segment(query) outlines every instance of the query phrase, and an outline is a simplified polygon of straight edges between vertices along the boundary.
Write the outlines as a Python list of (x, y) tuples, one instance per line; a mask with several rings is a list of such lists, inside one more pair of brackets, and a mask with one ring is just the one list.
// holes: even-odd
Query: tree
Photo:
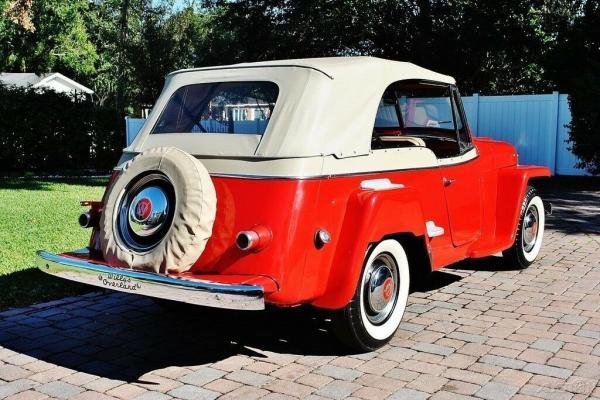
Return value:
[(134, 87), (131, 78), (132, 74), (128, 51), (129, 42), (139, 29), (141, 11), (150, 5), (150, 0), (105, 0), (91, 3), (89, 11), (86, 15), (86, 22), (91, 33), (91, 40), (99, 51), (99, 55), (96, 65), (96, 73), (92, 75), (93, 87), (98, 99), (101, 104), (111, 104), (119, 115), (133, 111), (128, 107), (132, 99), (131, 92)]
[(136, 103), (142, 106), (152, 105), (160, 93), (164, 83), (165, 75), (177, 69), (188, 68), (200, 65), (205, 65), (206, 48), (205, 37), (210, 18), (209, 16), (196, 12), (192, 7), (187, 7), (174, 13), (169, 13), (164, 9), (157, 6), (142, 10), (139, 31), (130, 41), (127, 53), (131, 67), (132, 79), (139, 87), (134, 93)]
[(336, 0), (317, 2), (306, 0), (291, 1), (287, 0), (227, 1), (217, 0), (206, 4), (212, 16), (211, 29), (207, 32), (210, 52), (208, 59), (225, 62), (255, 61), (288, 58), (317, 57), (357, 54), (363, 25), (357, 18), (364, 18), (363, 10), (368, 7), (369, 1), (343, 0)]
[(0, 69), (4, 71), (44, 73), (59, 70), (77, 78), (85, 77), (94, 72), (97, 55), (95, 46), (90, 42), (88, 33), (83, 16), (88, 10), (88, 0), (10, 0), (0, 1), (0, 5), (3, 16), (0, 20)]
[(561, 33), (558, 37), (558, 45), (555, 50), (550, 53), (547, 62), (549, 69), (549, 79), (555, 80), (562, 91), (570, 94), (569, 99), (572, 117), (570, 125), (570, 141), (572, 152), (580, 158), (578, 166), (586, 169), (593, 174), (600, 174), (600, 108), (598, 104), (598, 97), (600, 90), (600, 3), (593, 0), (587, 0), (581, 6), (579, 15)]
[(157, 98), (164, 82), (165, 75), (175, 69), (203, 65), (206, 54), (205, 43), (206, 30), (210, 16), (190, 6), (174, 11), (170, 3), (153, 2), (149, 0), (106, 0), (93, 5), (87, 17), (94, 44), (100, 50), (96, 73), (92, 78), (99, 103), (111, 103), (120, 114), (138, 113), (140, 109), (151, 105)]
[(135, 114), (154, 103), (160, 92), (166, 74), (174, 69), (250, 61), (294, 58), (354, 55), (370, 55), (411, 62), (454, 76), (464, 93), (505, 94), (534, 93), (558, 89), (571, 93), (573, 150), (591, 171), (598, 162), (598, 135), (591, 130), (598, 122), (594, 96), (598, 91), (598, 0), (274, 0), (197, 0), (200, 5), (171, 0), (0, 0), (0, 71), (38, 72), (59, 71), (73, 77), (95, 90), (97, 103), (104, 109), (112, 108), (118, 121), (125, 114)]
[(214, 23), (216, 27), (211, 33), (212, 39), (229, 42), (222, 51), (214, 45), (211, 50), (214, 56), (225, 62), (345, 55), (373, 55), (396, 60), (409, 61), (456, 77), (464, 91), (491, 94), (528, 93), (552, 89), (552, 82), (544, 80), (542, 60), (546, 51), (552, 48), (552, 38), (556, 36), (556, 23), (567, 20), (573, 14), (572, 5), (575, 0), (506, 0), (492, 1), (452, 0), (439, 1), (429, 0), (333, 0), (318, 2), (303, 0), (291, 1), (285, 0), (229, 1), (217, 0), (208, 4), (215, 16)]
[(7, 2), (3, 9), (6, 17), (13, 23), (27, 31), (31, 32), (35, 31), (35, 27), (32, 20), (32, 0), (13, 0)]

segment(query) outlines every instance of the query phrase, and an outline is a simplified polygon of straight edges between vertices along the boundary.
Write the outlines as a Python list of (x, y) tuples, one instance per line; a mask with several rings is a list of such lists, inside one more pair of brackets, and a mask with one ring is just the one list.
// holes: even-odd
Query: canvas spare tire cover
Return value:
[(102, 253), (109, 264), (147, 270), (158, 273), (173, 272), (183, 272), (189, 269), (202, 253), (211, 234), (216, 212), (216, 196), (214, 186), (206, 169), (199, 160), (179, 149), (168, 147), (148, 149), (124, 164), (120, 175), (107, 194), (100, 222), (100, 233)]

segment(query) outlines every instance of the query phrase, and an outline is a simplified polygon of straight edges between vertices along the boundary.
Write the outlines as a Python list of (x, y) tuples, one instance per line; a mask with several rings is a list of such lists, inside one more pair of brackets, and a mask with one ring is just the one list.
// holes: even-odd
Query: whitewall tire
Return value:
[(528, 187), (522, 205), (514, 243), (510, 248), (502, 253), (509, 263), (519, 268), (525, 268), (532, 264), (538, 256), (542, 245), (545, 228), (545, 211), (543, 202), (534, 187)]
[(376, 245), (368, 252), (357, 286), (354, 297), (348, 305), (337, 313), (334, 322), (335, 332), (344, 343), (356, 349), (370, 351), (381, 347), (391, 339), (399, 326), (407, 303), (410, 281), (409, 263), (405, 252), (401, 244), (397, 240), (388, 239), (382, 241)]
[(543, 202), (540, 197), (536, 195), (530, 201), (526, 209), (524, 221), (522, 221), (522, 227), (523, 233), (521, 236), (521, 245), (523, 249), (523, 256), (527, 261), (532, 262), (536, 259), (540, 251), (542, 244), (543, 236), (545, 228), (545, 215)]

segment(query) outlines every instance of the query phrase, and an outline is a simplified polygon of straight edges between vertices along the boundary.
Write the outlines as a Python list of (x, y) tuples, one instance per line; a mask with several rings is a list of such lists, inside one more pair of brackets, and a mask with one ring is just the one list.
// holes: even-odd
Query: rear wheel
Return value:
[(535, 188), (528, 187), (521, 209), (521, 212), (514, 243), (510, 248), (503, 252), (503, 255), (509, 263), (520, 268), (526, 268), (534, 262), (538, 255), (541, 248), (545, 226), (545, 212), (543, 203)]
[(353, 298), (348, 305), (334, 315), (333, 321), (334, 331), (341, 341), (354, 349), (370, 351), (379, 348), (385, 344), (392, 338), (398, 327), (402, 318), (408, 297), (410, 278), (408, 259), (402, 245), (397, 241), (389, 239), (378, 243), (368, 254)]

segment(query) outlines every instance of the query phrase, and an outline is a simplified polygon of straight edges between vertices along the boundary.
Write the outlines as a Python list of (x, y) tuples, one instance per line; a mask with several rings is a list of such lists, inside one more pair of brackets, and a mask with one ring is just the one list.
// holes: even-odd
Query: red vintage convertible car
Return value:
[(411, 64), (366, 57), (350, 57), (275, 61), (175, 71), (168, 76), (162, 93), (136, 139), (125, 149), (101, 201), (86, 203), (92, 208), (80, 218), (81, 225), (93, 228), (89, 248), (58, 255), (39, 251), (40, 269), (57, 276), (106, 288), (199, 305), (234, 309), (259, 310), (267, 304), (284, 307), (308, 304), (331, 311), (339, 337), (353, 347), (370, 351), (386, 343), (394, 335), (403, 315), (412, 278), (467, 258), (478, 258), (502, 253), (508, 262), (524, 269), (536, 259), (542, 244), (546, 207), (530, 183), (533, 178), (550, 176), (546, 167), (519, 165), (516, 150), (507, 143), (472, 137), (454, 79)]

